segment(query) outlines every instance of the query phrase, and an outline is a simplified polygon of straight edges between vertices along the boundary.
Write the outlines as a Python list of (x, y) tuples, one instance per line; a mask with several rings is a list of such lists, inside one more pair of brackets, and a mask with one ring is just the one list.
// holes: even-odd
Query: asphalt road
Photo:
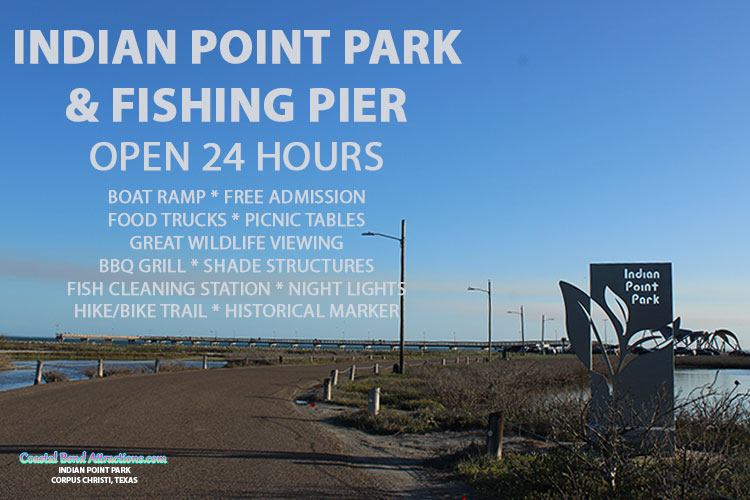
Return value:
[[(330, 373), (331, 366), (273, 366), (150, 374), (44, 385), (0, 393), (0, 498), (181, 498), (314, 499), (378, 499), (390, 496), (379, 488), (372, 471), (385, 465), (372, 458), (350, 456), (331, 433), (294, 409), (290, 401), (298, 389), (308, 387)], [(167, 465), (131, 465), (130, 474), (60, 474), (59, 465), (20, 464), (19, 454), (41, 455), (55, 451), (81, 455), (82, 451), (115, 455), (122, 452), (132, 455), (166, 455)], [(62, 476), (75, 477), (108, 476), (137, 477), (137, 484), (53, 484), (53, 478)]]

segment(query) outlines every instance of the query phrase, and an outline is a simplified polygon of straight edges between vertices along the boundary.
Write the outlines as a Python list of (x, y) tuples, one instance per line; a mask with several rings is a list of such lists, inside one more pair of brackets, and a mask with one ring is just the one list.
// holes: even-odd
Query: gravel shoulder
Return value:
[[(383, 465), (374, 455), (354, 456), (322, 426), (290, 408), (293, 395), (330, 371), (331, 365), (234, 368), (132, 375), (94, 380), (48, 384), (0, 392), (0, 498), (186, 498), (195, 499), (218, 498), (266, 499), (377, 500), (394, 498), (379, 485), (373, 472)], [(54, 478), (116, 476), (112, 474), (60, 472), (60, 464), (21, 464), (20, 454), (42, 455), (56, 451), (71, 454), (90, 453), (167, 456), (167, 465), (134, 465), (124, 477), (137, 478), (137, 483), (117, 484), (56, 483)]]
[(381, 490), (386, 491), (390, 498), (437, 500), (469, 498), (475, 496), (471, 487), (452, 476), (445, 466), (445, 457), (459, 452), (474, 444), (481, 444), (485, 438), (483, 431), (449, 432), (439, 432), (424, 434), (374, 435), (335, 423), (335, 417), (352, 409), (339, 405), (317, 402), (312, 406), (306, 402), (306, 396), (310, 394), (310, 389), (297, 393), (297, 399), (292, 403), (300, 415), (315, 421), (335, 439), (342, 444), (354, 460), (358, 459), (381, 465), (371, 470)]

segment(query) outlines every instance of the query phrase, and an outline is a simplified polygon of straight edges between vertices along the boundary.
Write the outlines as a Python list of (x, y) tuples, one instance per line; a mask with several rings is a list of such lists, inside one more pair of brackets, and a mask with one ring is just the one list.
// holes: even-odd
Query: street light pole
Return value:
[(542, 316), (541, 335), (541, 354), (544, 355), (545, 351), (544, 343), (544, 339), (545, 323), (548, 321), (552, 321), (555, 319), (553, 318), (545, 318), (545, 317), (544, 313)]
[(400, 324), (399, 328), (400, 340), (399, 365), (399, 373), (405, 374), (405, 359), (404, 361), (405, 349), (404, 320), (404, 306), (405, 284), (405, 219), (401, 219), (401, 238), (381, 233), (367, 232), (362, 233), (362, 236), (379, 236), (398, 241), (400, 245), (400, 283), (401, 287), (400, 294)]
[(522, 348), (521, 353), (525, 355), (525, 332), (524, 309), (522, 305), (520, 307), (520, 311), (507, 311), (508, 314), (519, 314), (521, 323), (521, 332)]
[(489, 279), (488, 280), (487, 289), (484, 289), (472, 287), (468, 287), (468, 291), (478, 291), (482, 292), (487, 293), (488, 297), (488, 357), (491, 362), (492, 356), (492, 344), (491, 321), (492, 314), (491, 309), (491, 283)]
[(399, 374), (405, 374), (405, 347), (404, 324), (404, 306), (405, 284), (405, 219), (401, 219), (401, 236), (399, 241), (400, 247), (400, 284), (402, 288), (400, 291), (400, 324), (399, 328), (400, 342), (399, 367)]
[(489, 278), (488, 281), (488, 340), (488, 358), (490, 362), (492, 358), (492, 331), (491, 327), (492, 319), (491, 293), (491, 284)]

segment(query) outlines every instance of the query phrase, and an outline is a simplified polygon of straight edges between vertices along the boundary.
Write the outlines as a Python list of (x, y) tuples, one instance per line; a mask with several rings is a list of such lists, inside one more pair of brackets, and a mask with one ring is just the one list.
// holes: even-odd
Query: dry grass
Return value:
[[(648, 434), (634, 440), (620, 420), (613, 418), (608, 429), (591, 428), (587, 395), (588, 373), (574, 357), (526, 357), (473, 365), (408, 366), (407, 375), (367, 375), (352, 383), (344, 380), (334, 391), (335, 402), (352, 406), (353, 410), (340, 419), (343, 423), (374, 433), (425, 432), (452, 429), (485, 428), (488, 414), (502, 409), (508, 419), (506, 434), (515, 433), (517, 426), (567, 445), (554, 446), (546, 451), (506, 455), (502, 461), (488, 459), (482, 450), (475, 448), (458, 457), (455, 466), (456, 473), (473, 484), (485, 499), (610, 499), (637, 500), (657, 498), (691, 500), (711, 498), (703, 489), (731, 498), (750, 498), (750, 396), (733, 391), (719, 392), (710, 387), (697, 391), (678, 403), (675, 410), (674, 454), (653, 446), (664, 433)], [(381, 387), (382, 413), (375, 418), (364, 411), (367, 389)]]
[[(103, 371), (103, 377), (107, 377), (147, 373), (154, 373), (154, 365), (138, 367), (107, 367), (105, 363)], [(160, 361), (159, 366), (159, 372), (174, 372), (201, 369), (201, 366), (189, 366), (182, 362), (178, 361)], [(96, 378), (98, 373), (98, 368), (86, 369), (84, 374), (89, 378)]]
[[(295, 364), (342, 362), (348, 360), (363, 361), (372, 356), (379, 360), (395, 360), (397, 355), (390, 351), (342, 351), (331, 349), (304, 349), (248, 347), (213, 345), (162, 344), (158, 343), (144, 344), (130, 344), (108, 343), (17, 341), (0, 338), (0, 350), (8, 350), (7, 356), (13, 360), (95, 360), (99, 359), (118, 360), (189, 359), (200, 359), (204, 354), (216, 359), (240, 360), (247, 357), (251, 360), (256, 359), (265, 359), (270, 364), (278, 361), (278, 355), (284, 356), (284, 363)], [(408, 357), (420, 355), (409, 351)]]
[(42, 376), (42, 380), (46, 383), (63, 382), (68, 381), (68, 377), (62, 372), (58, 370), (51, 370), (43, 372)]
[[(142, 373), (148, 373), (153, 370), (141, 367), (137, 368), (121, 367), (112, 367), (108, 368), (105, 366), (103, 370), (103, 377), (109, 377), (116, 376), (137, 374)], [(84, 370), (84, 374), (89, 378), (96, 378), (98, 374), (98, 368)]]
[(740, 369), (750, 369), (750, 356), (744, 355), (721, 354), (717, 356), (676, 356), (674, 365), (683, 368), (702, 368), (721, 369), (725, 368)]
[(0, 355), (0, 370), (4, 369), (8, 369), (13, 367), (10, 358), (4, 355)]
[[(580, 407), (578, 394), (588, 381), (587, 373), (573, 357), (529, 357), (490, 363), (408, 366), (407, 376), (390, 374), (377, 376), (369, 375), (359, 378), (355, 382), (341, 381), (334, 392), (334, 402), (360, 409), (342, 416), (342, 423), (375, 433), (423, 432), (443, 430), (465, 430), (485, 427), (490, 412), (503, 410), (509, 419), (539, 433), (549, 432), (553, 423), (548, 416), (564, 410), (576, 411)], [(376, 418), (365, 413), (367, 391), (374, 387), (380, 387), (383, 412)]]
[(641, 500), (654, 498), (696, 500), (715, 497), (709, 491), (730, 498), (750, 498), (750, 396), (734, 391), (718, 392), (709, 386), (694, 392), (676, 406), (675, 452), (669, 452), (664, 448), (643, 446), (644, 442), (653, 443), (659, 438), (646, 433), (639, 443), (627, 438), (622, 425), (617, 424), (604, 431), (590, 428), (586, 406), (577, 418), (570, 414), (552, 415), (553, 427), (564, 427), (572, 436), (572, 445), (559, 446), (546, 453), (506, 456), (503, 461), (492, 460), (475, 452), (464, 457), (457, 465), (457, 473), (475, 485), (486, 499), (546, 499), (569, 498)]

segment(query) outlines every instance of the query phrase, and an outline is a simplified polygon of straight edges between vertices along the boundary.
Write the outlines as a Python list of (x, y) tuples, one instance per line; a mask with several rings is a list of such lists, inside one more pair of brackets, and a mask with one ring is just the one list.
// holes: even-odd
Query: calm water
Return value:
[(735, 381), (739, 382), (738, 391), (743, 393), (750, 391), (750, 370), (742, 369), (677, 369), (675, 372), (675, 394), (684, 397), (688, 395), (690, 391), (700, 386), (711, 384), (716, 378), (715, 387), (718, 391), (735, 388)]
[[(736, 369), (724, 369), (720, 370), (710, 369), (675, 369), (675, 395), (687, 396), (690, 391), (697, 387), (712, 383), (716, 377), (716, 387), (719, 390), (735, 388), (735, 381), (739, 381), (738, 391), (743, 392), (750, 391), (750, 370)], [(21, 361), (13, 363), (20, 369), (0, 371), (0, 391), (8, 390), (33, 385), (36, 368), (36, 361)], [(96, 370), (98, 366), (98, 361), (49, 361), (44, 363), (44, 371), (58, 370), (66, 375), (69, 380), (79, 380), (88, 378), (85, 372), (89, 370)], [(127, 368), (133, 370), (138, 370), (153, 371), (154, 361), (149, 360), (141, 361), (105, 361), (104, 368)], [(182, 361), (188, 367), (200, 367), (203, 361)], [(224, 366), (225, 362), (209, 362), (208, 366), (212, 368)], [(161, 363), (169, 363), (168, 360)]]
[[(20, 361), (12, 363), (20, 369), (0, 371), (0, 391), (8, 390), (33, 385), (36, 372), (36, 361)], [(88, 378), (86, 370), (97, 370), (99, 361), (71, 361), (57, 360), (44, 362), (43, 372), (58, 370), (67, 376), (69, 380), (79, 380)], [(154, 361), (108, 361), (104, 360), (104, 370), (113, 368), (120, 369), (143, 370), (147, 372), (152, 371), (154, 366)], [(202, 361), (182, 361), (179, 362), (189, 367), (202, 367)], [(208, 362), (208, 368), (222, 367), (226, 364), (222, 362)], [(162, 365), (171, 363), (171, 361), (163, 360)]]

